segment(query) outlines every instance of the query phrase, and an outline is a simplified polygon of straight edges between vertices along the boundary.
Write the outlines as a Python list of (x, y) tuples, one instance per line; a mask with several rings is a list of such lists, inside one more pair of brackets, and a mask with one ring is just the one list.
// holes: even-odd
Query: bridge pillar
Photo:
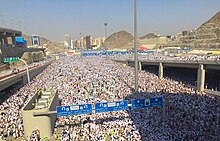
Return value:
[(4, 38), (0, 37), (0, 45), (3, 45), (3, 40), (2, 39)]
[(197, 72), (197, 89), (200, 93), (201, 92), (204, 90), (205, 78), (205, 72), (204, 65), (202, 64), (200, 64)]
[(4, 38), (4, 45), (8, 45), (8, 41), (7, 36), (4, 36), (3, 40)]
[(163, 78), (163, 65), (160, 61), (159, 65), (159, 69), (158, 74), (159, 79)]
[(3, 45), (3, 41), (1, 36), (0, 39), (0, 45)]
[(12, 38), (12, 44), (15, 45), (16, 45), (16, 43), (15, 36), (10, 37)]
[(139, 70), (142, 70), (142, 63), (141, 62), (137, 62), (139, 63)]

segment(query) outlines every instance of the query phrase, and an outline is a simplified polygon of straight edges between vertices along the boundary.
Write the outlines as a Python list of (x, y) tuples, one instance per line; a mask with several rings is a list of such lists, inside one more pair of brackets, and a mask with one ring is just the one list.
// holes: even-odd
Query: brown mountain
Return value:
[(106, 40), (108, 43), (108, 48), (111, 49), (117, 48), (120, 49), (129, 48), (125, 45), (128, 45), (128, 43), (132, 42), (133, 38), (133, 36), (129, 33), (125, 31), (121, 31), (114, 33), (107, 38)]
[(206, 48), (220, 49), (220, 11), (219, 11), (210, 19), (204, 23), (198, 28), (194, 31), (189, 32), (186, 36), (182, 36), (178, 38), (174, 41), (168, 43), (167, 46), (177, 46), (188, 47), (197, 48), (201, 48), (208, 49)]
[(147, 33), (149, 34), (139, 37), (139, 39), (150, 39), (158, 37), (156, 34), (152, 33)]
[(200, 28), (211, 24), (214, 26), (219, 28), (220, 24), (220, 11), (218, 12), (209, 20), (203, 24), (202, 25)]

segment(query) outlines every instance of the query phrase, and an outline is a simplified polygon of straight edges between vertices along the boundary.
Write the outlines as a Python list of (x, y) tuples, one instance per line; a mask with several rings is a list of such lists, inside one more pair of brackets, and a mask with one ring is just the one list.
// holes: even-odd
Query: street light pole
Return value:
[(30, 85), (30, 79), (28, 66), (25, 60), (19, 58), (19, 60), (23, 62), (26, 66), (27, 76), (28, 82)]
[(105, 29), (105, 37), (106, 47), (106, 51), (108, 49), (107, 45), (108, 47), (107, 40), (107, 23), (104, 23)]
[(134, 44), (135, 52), (134, 56), (135, 60), (135, 92), (138, 92), (138, 61), (137, 46), (137, 13), (136, 4), (136, 0), (134, 0)]

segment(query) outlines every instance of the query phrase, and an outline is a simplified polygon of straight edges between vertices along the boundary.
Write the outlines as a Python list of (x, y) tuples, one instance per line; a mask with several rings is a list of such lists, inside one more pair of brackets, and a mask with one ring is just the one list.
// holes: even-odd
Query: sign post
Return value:
[(162, 107), (163, 102), (163, 98), (161, 97), (157, 97), (155, 98), (142, 99), (138, 99), (132, 100), (132, 109), (140, 108), (153, 107)]
[(107, 102), (95, 103), (95, 113), (108, 112), (123, 110), (128, 110), (128, 100), (123, 100), (123, 101)]
[(166, 102), (164, 98), (163, 100), (163, 127), (165, 125), (166, 115)]
[(19, 61), (19, 57), (13, 57), (9, 58), (3, 58), (3, 62), (7, 63), (8, 62), (18, 62)]
[(81, 114), (91, 114), (92, 112), (92, 104), (79, 104), (81, 105), (66, 106), (57, 106), (57, 117), (64, 116), (80, 115)]
[(21, 59), (18, 57), (12, 57), (10, 58), (3, 58), (3, 62), (7, 63), (12, 62), (16, 62), (21, 61), (25, 64), (26, 68), (27, 74), (28, 83), (30, 83), (30, 79), (28, 66), (25, 60)]

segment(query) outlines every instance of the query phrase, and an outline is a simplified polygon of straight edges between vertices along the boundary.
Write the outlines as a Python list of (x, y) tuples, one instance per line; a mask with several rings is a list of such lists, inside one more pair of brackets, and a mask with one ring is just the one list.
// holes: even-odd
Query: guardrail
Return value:
[[(185, 63), (192, 64), (216, 64), (216, 65), (220, 64), (220, 60), (139, 60), (139, 62), (143, 62), (156, 63), (162, 62), (163, 63), (183, 63), (187, 64)], [(113, 60), (115, 61), (124, 62), (129, 61), (127, 62), (132, 62), (135, 60)]]

